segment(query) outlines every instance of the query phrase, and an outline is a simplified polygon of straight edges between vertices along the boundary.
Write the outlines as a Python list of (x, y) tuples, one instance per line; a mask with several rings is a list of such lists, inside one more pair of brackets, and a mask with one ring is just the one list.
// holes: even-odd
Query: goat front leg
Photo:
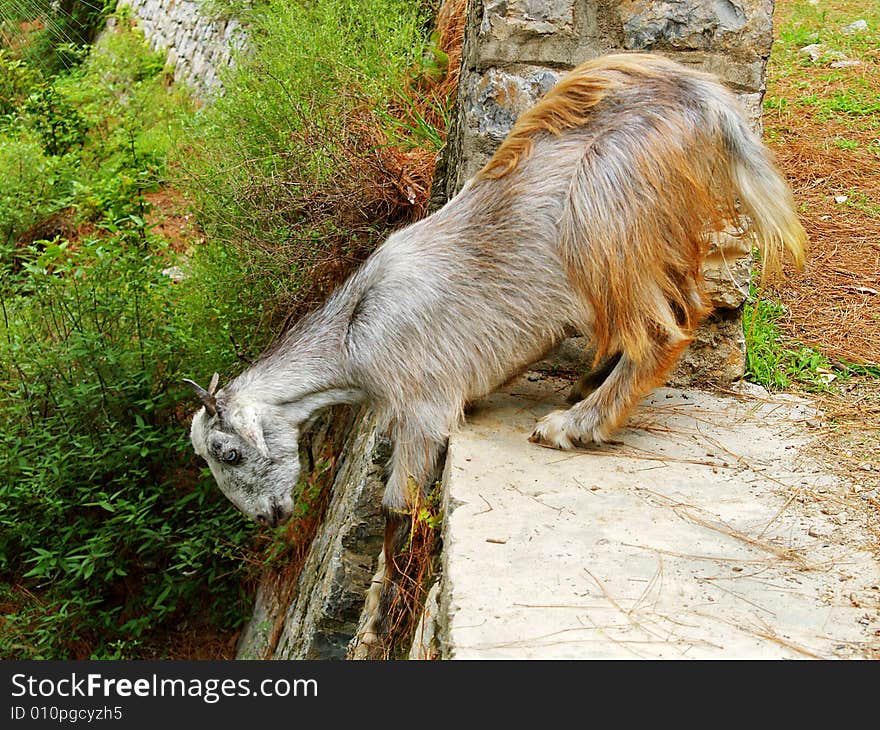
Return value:
[(642, 397), (655, 387), (663, 383), (683, 350), (691, 342), (689, 338), (670, 338), (657, 335), (648, 352), (637, 360), (625, 353), (612, 359), (614, 366), (606, 375), (600, 367), (605, 376), (596, 389), (577, 402), (570, 409), (553, 411), (538, 422), (531, 436), (530, 441), (562, 449), (571, 449), (578, 445), (605, 443)]
[(360, 642), (367, 645), (377, 644), (390, 632), (389, 617), (401, 589), (399, 580), (403, 572), (397, 560), (407, 546), (411, 533), (413, 516), (430, 487), (430, 482), (435, 475), (439, 458), (446, 444), (446, 436), (430, 435), (425, 428), (397, 425), (392, 432), (394, 447), (382, 507), (386, 522), (384, 542), (377, 572), (366, 595), (365, 612), (369, 616), (360, 635)]

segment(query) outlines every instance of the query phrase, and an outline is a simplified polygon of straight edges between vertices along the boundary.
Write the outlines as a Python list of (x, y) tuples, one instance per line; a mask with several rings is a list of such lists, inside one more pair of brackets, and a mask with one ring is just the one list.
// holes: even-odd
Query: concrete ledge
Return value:
[(858, 524), (841, 525), (809, 500), (799, 501), (802, 491), (844, 489), (808, 455), (809, 424), (816, 416), (807, 403), (788, 398), (724, 397), (704, 392), (660, 389), (646, 400), (619, 436), (621, 443), (585, 452), (559, 452), (526, 442), (537, 417), (563, 405), (568, 382), (532, 373), (479, 404), (465, 428), (451, 439), (446, 471), (443, 572), (435, 614), (435, 649), (441, 658), (577, 659), (668, 658), (844, 658), (877, 656), (880, 651), (880, 568), (865, 546), (871, 541)]

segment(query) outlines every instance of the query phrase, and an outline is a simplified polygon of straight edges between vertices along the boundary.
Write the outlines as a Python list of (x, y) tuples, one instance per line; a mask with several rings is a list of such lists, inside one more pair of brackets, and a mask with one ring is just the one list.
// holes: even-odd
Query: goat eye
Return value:
[(231, 464), (237, 464), (240, 460), (240, 455), (238, 451), (234, 449), (231, 449), (223, 453), (222, 457), (224, 462)]

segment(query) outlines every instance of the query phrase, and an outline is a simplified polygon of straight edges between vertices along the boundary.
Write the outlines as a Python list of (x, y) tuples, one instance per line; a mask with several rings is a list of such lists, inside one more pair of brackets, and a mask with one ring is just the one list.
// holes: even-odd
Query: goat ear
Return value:
[(244, 440), (257, 449), (260, 454), (266, 458), (271, 457), (265, 440), (260, 415), (255, 407), (247, 406), (235, 409), (226, 415), (227, 422)]

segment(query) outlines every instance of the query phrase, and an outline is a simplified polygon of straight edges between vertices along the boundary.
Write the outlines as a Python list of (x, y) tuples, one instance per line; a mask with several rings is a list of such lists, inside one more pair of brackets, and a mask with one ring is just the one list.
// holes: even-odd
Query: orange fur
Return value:
[(542, 132), (558, 135), (567, 130), (583, 124), (588, 120), (590, 111), (612, 91), (620, 86), (620, 80), (608, 75), (596, 74), (594, 70), (615, 71), (628, 74), (638, 73), (644, 76), (656, 75), (656, 68), (637, 62), (646, 57), (641, 54), (631, 54), (626, 57), (621, 56), (596, 59), (583, 64), (563, 78), (532, 107), (519, 116), (514, 127), (490, 160), (478, 174), (478, 178), (489, 179), (498, 179), (515, 169), (521, 160), (531, 155), (534, 134)]
[[(710, 233), (740, 222), (741, 212), (756, 215), (752, 235), (762, 251), (768, 270), (777, 267), (780, 249), (788, 248), (796, 263), (802, 263), (805, 234), (796, 219), (786, 213), (787, 199), (777, 204), (739, 200), (740, 182), (718, 130), (701, 129), (684, 113), (670, 77), (712, 79), (708, 75), (655, 56), (627, 54), (588, 61), (571, 72), (520, 118), (493, 157), (478, 174), (477, 180), (500, 181), (532, 155), (535, 137), (544, 134), (558, 136), (575, 127), (588, 126), (604, 100), (614, 96), (620, 104), (628, 89), (652, 89), (650, 109), (639, 109), (639, 138), (628, 132), (623, 114), (620, 128), (600, 129), (587, 144), (574, 178), (561, 228), (560, 252), (569, 282), (586, 306), (596, 345), (596, 361), (614, 352), (624, 351), (635, 360), (649, 357), (658, 342), (670, 343), (679, 352), (679, 343), (690, 341), (692, 331), (710, 309), (703, 293), (702, 267)], [(616, 177), (612, 188), (602, 165), (619, 163), (626, 158), (626, 175)], [(603, 135), (609, 137), (607, 148), (603, 149)]]

